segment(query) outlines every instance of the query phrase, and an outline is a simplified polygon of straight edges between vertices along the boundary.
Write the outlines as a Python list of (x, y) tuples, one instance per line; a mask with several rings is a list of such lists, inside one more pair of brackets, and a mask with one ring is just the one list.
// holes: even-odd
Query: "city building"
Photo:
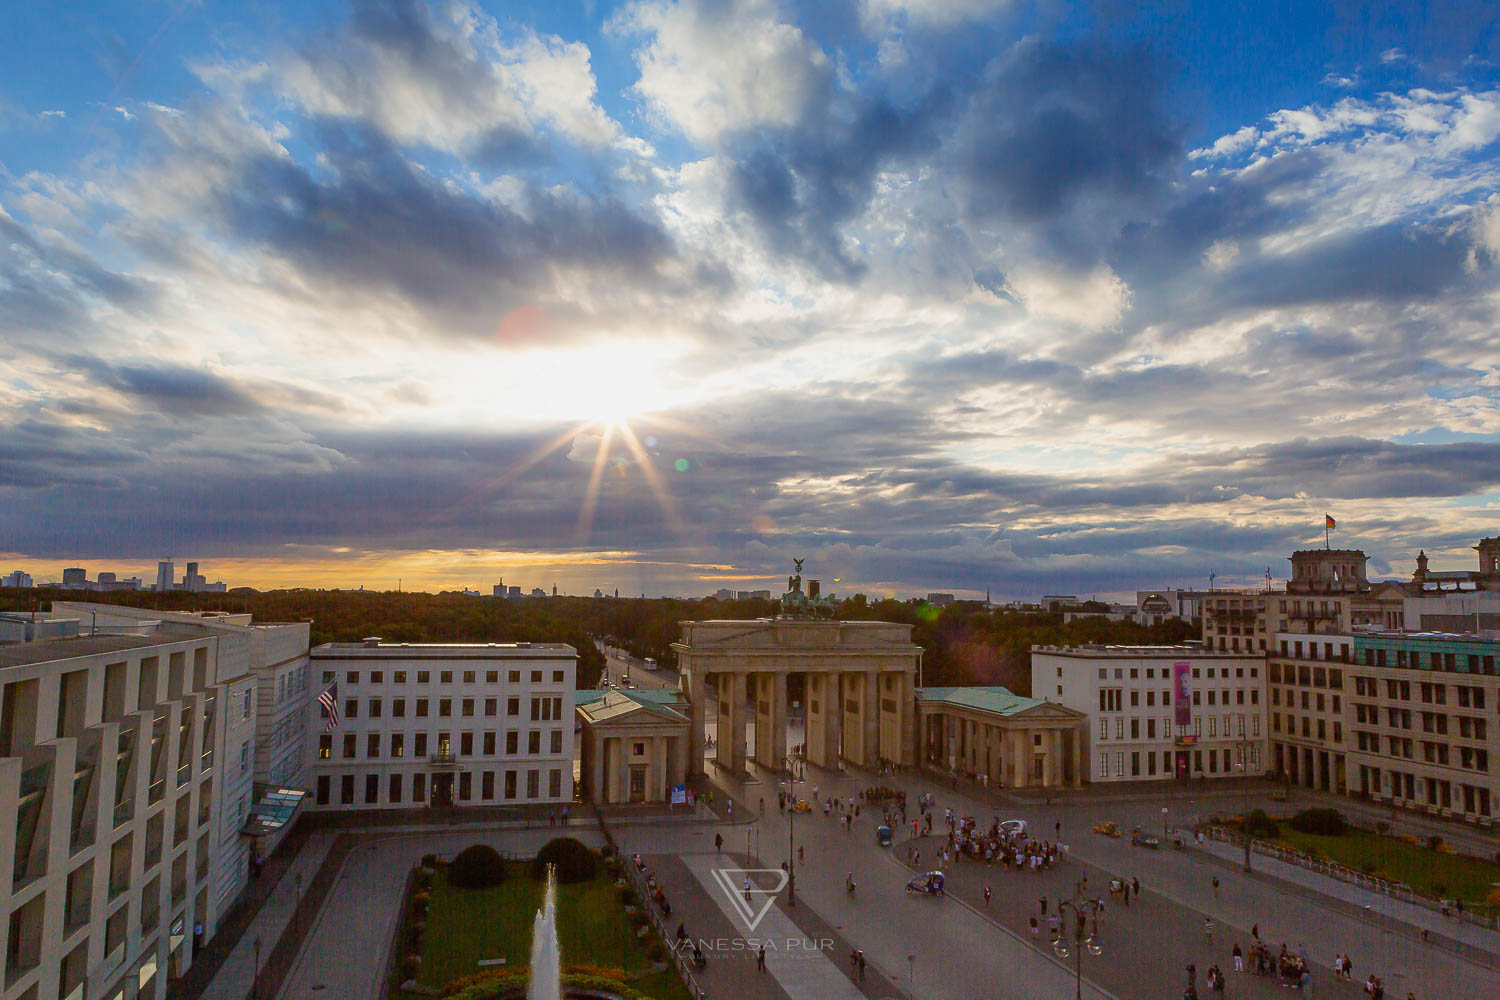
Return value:
[[(245, 756), (245, 767), (224, 772), (219, 791), (225, 803), (225, 817), (234, 817), (232, 835), (226, 818), (225, 836), (218, 847), (225, 869), (244, 874), (256, 858), (266, 858), (292, 826), (309, 783), (307, 771), (311, 685), (308, 662), (310, 623), (253, 622), (250, 615), (221, 612), (173, 612), (117, 605), (54, 601), (53, 613), (79, 618), (83, 631), (136, 629), (145, 630), (158, 625), (213, 636), (217, 639), (218, 659), (228, 698), (223, 720), (231, 751)], [(243, 883), (226, 880), (217, 886), (220, 905), (227, 906)]]
[[(1345, 679), (1353, 659), (1353, 638), (1330, 629), (1317, 632), (1279, 632), (1275, 646), (1267, 655), (1272, 770), (1294, 784), (1343, 794), (1348, 786), (1344, 736)], [(1324, 619), (1313, 619), (1319, 625)]]
[(1202, 618), (1202, 600), (1210, 594), (1206, 592), (1167, 588), (1159, 590), (1137, 591), (1135, 597), (1136, 620), (1146, 625), (1155, 625), (1172, 618), (1190, 621)]
[(7, 928), (0, 993), (4, 998), (165, 997), (168, 982), (192, 964), (196, 924), (209, 939), (247, 875), (227, 863), (223, 845), (239, 838), (238, 816), (225, 812), (226, 775), (249, 771), (248, 744), (237, 747), (225, 720), (238, 679), (228, 675), (218, 659), (219, 641), (212, 633), (157, 624), (133, 634), (76, 636), (0, 647), (0, 801), (9, 820), (0, 826), (0, 855), (14, 859), (11, 878), (0, 881), (0, 914)]
[(157, 577), (155, 587), (155, 591), (162, 592), (175, 588), (175, 567), (172, 561), (165, 560), (158, 563)]
[(80, 588), (87, 583), (87, 572), (85, 568), (77, 567), (71, 567), (63, 569), (62, 580), (62, 586), (68, 588)]
[(357, 643), (327, 643), (311, 650), (315, 694), (327, 690), (335, 694), (340, 718), (332, 729), (318, 724), (311, 773), (314, 809), (341, 810), (567, 803), (573, 796), (576, 649), (563, 643), (387, 644), (373, 637)]
[(576, 712), (580, 726), (581, 792), (598, 804), (670, 802), (671, 788), (685, 784), (687, 772), (688, 734), (692, 710), (678, 690), (639, 689), (578, 691)]
[(926, 598), (927, 602), (937, 607), (944, 607), (955, 603), (955, 594), (942, 592), (929, 592)]
[(1352, 664), (1347, 667), (1345, 727), (1350, 793), (1443, 816), (1455, 816), (1492, 827), (1500, 801), (1500, 785), (1491, 764), (1500, 752), (1500, 737), (1493, 715), (1500, 702), (1500, 641), (1472, 636), (1401, 632), (1356, 633), (1352, 638)]
[(33, 587), (33, 579), (31, 575), (23, 571), (17, 570), (6, 575), (3, 579), (0, 579), (0, 587), (17, 588), (29, 588)]
[(1068, 606), (1072, 606), (1081, 603), (1077, 595), (1045, 595), (1041, 598), (1040, 605), (1044, 611), (1056, 611)]
[(1477, 571), (1434, 571), (1429, 569), (1429, 560), (1424, 550), (1420, 551), (1416, 561), (1417, 567), (1411, 582), (1411, 588), (1414, 593), (1430, 593), (1474, 591), (1500, 591), (1500, 537), (1482, 538), (1474, 547), (1478, 555), (1479, 567)]
[(916, 690), (917, 727), (923, 763), (976, 776), (990, 787), (1078, 787), (1088, 769), (1084, 751), (1087, 714), (1046, 700), (1019, 696), (1002, 687), (927, 687)]
[(1112, 621), (1138, 621), (1138, 608), (1132, 604), (1111, 603), (1103, 610), (1066, 610), (1062, 612), (1064, 624), (1082, 619), (1091, 618), (1102, 618)]
[(1031, 673), (1032, 695), (1088, 715), (1085, 779), (1096, 782), (1254, 776), (1264, 773), (1266, 745), (1263, 658), (1259, 653), (1222, 652), (1197, 646), (1127, 646), (1032, 646)]

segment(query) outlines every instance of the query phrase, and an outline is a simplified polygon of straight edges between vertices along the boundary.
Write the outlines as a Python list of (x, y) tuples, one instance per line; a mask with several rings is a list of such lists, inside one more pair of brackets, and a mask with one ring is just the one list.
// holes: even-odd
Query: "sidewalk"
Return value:
[[(1429, 934), (1429, 942), (1460, 953), (1465, 959), (1500, 968), (1500, 932), (1443, 916), (1425, 907), (1396, 899), (1265, 855), (1255, 854), (1252, 861), (1255, 876), (1284, 883), (1301, 891), (1318, 895), (1331, 905), (1342, 905), (1344, 909), (1381, 921), (1393, 930), (1416, 938), (1425, 929)], [(1194, 848), (1240, 869), (1243, 858), (1243, 847), (1208, 839), (1202, 846)]]

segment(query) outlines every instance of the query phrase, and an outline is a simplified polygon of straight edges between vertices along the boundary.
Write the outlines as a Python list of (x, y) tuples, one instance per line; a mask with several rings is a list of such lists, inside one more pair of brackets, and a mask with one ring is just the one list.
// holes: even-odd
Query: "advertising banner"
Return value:
[(1175, 709), (1175, 724), (1179, 727), (1187, 727), (1191, 725), (1191, 666), (1189, 662), (1180, 661), (1173, 664), (1173, 697)]

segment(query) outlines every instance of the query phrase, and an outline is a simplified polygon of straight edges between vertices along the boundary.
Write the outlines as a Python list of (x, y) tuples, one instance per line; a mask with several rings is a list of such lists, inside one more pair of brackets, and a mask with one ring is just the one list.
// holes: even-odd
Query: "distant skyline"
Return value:
[(0, 28), (0, 573), (77, 565), (152, 578), (158, 554), (188, 552), (229, 585), (488, 590), (491, 585), (698, 595), (721, 588), (778, 590), (796, 555), (835, 593), (1108, 594), (1160, 586), (1255, 586), (1295, 549), (1322, 545), (1325, 511), (1339, 520), (1332, 544), (1369, 552), (1372, 578), (1409, 576), (1419, 547), (1444, 568), (1472, 568), (1474, 541), (1500, 533), (1500, 22), (1494, 3), (1279, 4), (1243, 16), (1229, 4), (1094, 5), (1012, 0), (637, 0), (623, 3), (147, 0), (7, 6)]

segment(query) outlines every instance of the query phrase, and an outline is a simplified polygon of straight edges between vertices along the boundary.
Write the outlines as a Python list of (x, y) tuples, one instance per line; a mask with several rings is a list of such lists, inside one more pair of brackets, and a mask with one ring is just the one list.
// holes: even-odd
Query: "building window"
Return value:
[(330, 797), (331, 780), (329, 775), (319, 775), (317, 783), (316, 801), (318, 805), (329, 805)]
[(562, 773), (560, 769), (551, 769), (549, 776), (549, 796), (555, 799), (560, 798), (562, 793), (561, 788), (561, 779)]
[(532, 755), (536, 755), (540, 753), (540, 742), (541, 732), (537, 730), (533, 730), (528, 733), (528, 754)]
[(332, 738), (331, 734), (325, 733), (319, 735), (318, 754), (319, 759), (331, 759), (331, 754)]
[(469, 756), (473, 754), (473, 732), (464, 732), (460, 734), (460, 751), (462, 755)]
[(451, 717), (452, 707), (452, 700), (448, 698), (443, 698), (439, 700), (439, 717)]
[(416, 698), (415, 711), (416, 717), (421, 718), (428, 717), (428, 710), (429, 708), (428, 699), (424, 698)]
[(414, 738), (414, 755), (418, 757), (422, 757), (427, 755), (427, 750), (428, 734), (424, 732), (418, 732)]
[(469, 801), (472, 797), (472, 774), (469, 772), (462, 772), (459, 776), (459, 795), (460, 801)]
[(483, 800), (493, 800), (495, 789), (495, 773), (491, 771), (487, 771), (482, 773), (481, 787), (481, 796)]
[(484, 713), (486, 717), (493, 717), (497, 715), (498, 705), (498, 700), (495, 698), (486, 698), (484, 705)]
[(498, 683), (498, 671), (494, 670), (486, 671), (486, 684), (494, 684)]
[(475, 700), (471, 698), (463, 698), (461, 705), (461, 713), (463, 717), (473, 717), (475, 708)]
[(476, 675), (474, 670), (467, 670), (463, 672), (463, 682), (466, 684), (474, 684)]
[(1099, 733), (1098, 738), (1102, 741), (1108, 739), (1108, 719), (1101, 717), (1098, 721), (1098, 725)]
[(356, 734), (352, 733), (345, 733), (343, 739), (343, 759), (354, 759), (357, 754)]
[(400, 773), (392, 773), (389, 777), (389, 802), (392, 804), (400, 804), (402, 797), (402, 781), (403, 775)]
[(367, 758), (373, 759), (380, 757), (380, 734), (373, 732), (367, 735)]
[(249, 769), (250, 747), (249, 741), (243, 741), (240, 750), (240, 770), (241, 774), (247, 773)]
[(540, 683), (542, 680), (542, 671), (538, 670), (534, 670), (530, 672), (530, 679), (531, 683)]
[(379, 774), (367, 774), (365, 782), (365, 796), (364, 800), (366, 804), (378, 804), (379, 782)]
[(558, 754), (562, 753), (562, 738), (563, 734), (561, 730), (553, 730), (551, 734), (550, 745), (550, 753), (554, 754)]
[(507, 697), (507, 704), (506, 713), (507, 717), (516, 717), (520, 715), (519, 708), (520, 702), (519, 697)]
[(555, 670), (553, 673), (553, 683), (564, 683), (564, 676), (565, 672), (562, 670)]
[(445, 684), (451, 684), (453, 675), (451, 670), (444, 670), (440, 672), (440, 683)]
[(356, 698), (345, 699), (345, 708), (344, 715), (346, 719), (352, 719), (357, 717), (357, 710), (358, 702)]
[(359, 680), (359, 675), (358, 671), (346, 671), (346, 683), (350, 685), (358, 684)]
[[(510, 670), (508, 673), (508, 683), (512, 684), (516, 684), (520, 683), (520, 670)], [(514, 795), (509, 795), (506, 797), (514, 797)], [(508, 772), (508, 774), (513, 774), (513, 772)]]
[(1107, 752), (1101, 752), (1099, 756), (1099, 776), (1102, 778), (1107, 778), (1109, 774), (1108, 762), (1109, 756)]
[(393, 699), (392, 712), (392, 716), (396, 718), (405, 718), (406, 700), (403, 698)]
[[(430, 671), (422, 670), (417, 671), (417, 678), (416, 683), (420, 685), (426, 685), (430, 683)], [(420, 798), (420, 796), (415, 796), (415, 786), (414, 788), (414, 797)]]
[(346, 805), (353, 804), (355, 791), (355, 777), (351, 774), (346, 774), (341, 777), (341, 803)]
[(382, 704), (381, 699), (370, 699), (369, 706), (369, 710), (368, 714), (370, 718), (380, 718), (382, 715)]
[(399, 758), (404, 756), (404, 734), (400, 733), (392, 733), (390, 739), (390, 749), (392, 758)]
[(514, 769), (505, 771), (504, 792), (504, 798), (508, 800), (514, 800), (517, 796), (517, 773)]
[(426, 775), (422, 773), (417, 773), (413, 775), (412, 789), (412, 802), (418, 802), (424, 801), (426, 797)]
[(405, 684), (407, 681), (407, 671), (403, 670), (397, 670), (393, 672), (393, 682), (397, 684)]
[(535, 769), (531, 769), (527, 771), (527, 799), (533, 799), (539, 797), (539, 771)]
[(1124, 776), (1124, 751), (1117, 751), (1115, 754), (1115, 776), (1120, 777)]
[(493, 756), (496, 751), (496, 733), (493, 731), (486, 731), (483, 735), (483, 753), (487, 756)]

